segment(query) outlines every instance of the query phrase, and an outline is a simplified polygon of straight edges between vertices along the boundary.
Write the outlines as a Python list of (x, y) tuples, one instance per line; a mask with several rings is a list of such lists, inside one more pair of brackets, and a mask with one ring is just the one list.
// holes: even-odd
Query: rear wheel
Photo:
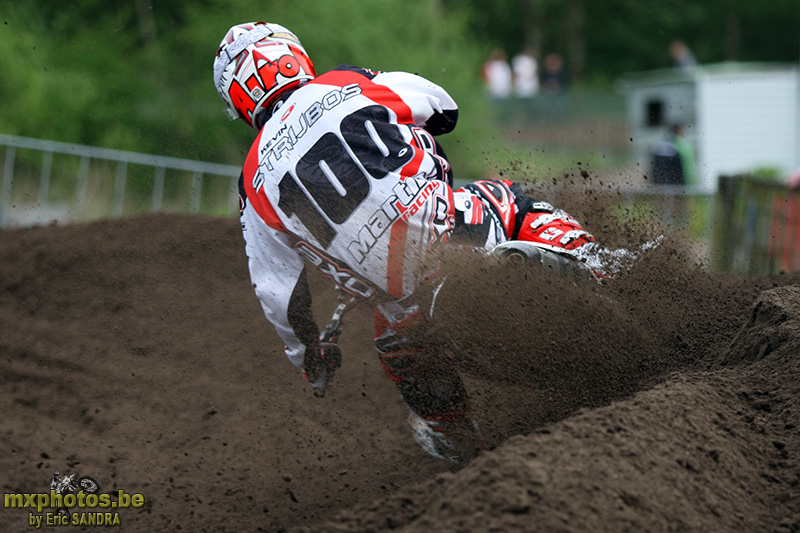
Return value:
[(78, 483), (79, 487), (83, 490), (84, 493), (91, 494), (97, 493), (99, 490), (99, 486), (97, 482), (93, 478), (89, 477), (81, 477)]
[(494, 249), (493, 254), (511, 261), (536, 267), (542, 266), (558, 276), (566, 278), (576, 282), (584, 282), (595, 279), (590, 269), (582, 262), (565, 254), (556, 252), (531, 242), (525, 241), (508, 241), (499, 245)]

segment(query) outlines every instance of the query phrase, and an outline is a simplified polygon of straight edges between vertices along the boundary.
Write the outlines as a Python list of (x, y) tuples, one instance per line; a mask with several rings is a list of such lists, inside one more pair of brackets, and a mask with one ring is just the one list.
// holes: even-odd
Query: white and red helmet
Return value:
[(273, 106), (287, 90), (297, 88), (303, 81), (313, 79), (316, 75), (311, 61), (299, 40), (292, 32), (280, 25), (262, 22), (250, 22), (231, 27), (220, 44), (214, 63), (214, 82), (217, 90), (227, 107), (227, 112), (231, 119), (240, 118), (256, 130), (261, 128)]

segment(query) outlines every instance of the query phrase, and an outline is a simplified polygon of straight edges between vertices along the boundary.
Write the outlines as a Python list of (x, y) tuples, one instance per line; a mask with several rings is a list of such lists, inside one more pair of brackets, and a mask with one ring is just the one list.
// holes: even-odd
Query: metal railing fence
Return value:
[[(238, 209), (238, 177), (242, 167), (52, 141), (0, 134), (0, 145), (5, 146), (0, 193), (0, 228), (56, 222), (81, 222), (94, 219), (120, 217), (129, 212), (158, 211), (208, 212), (219, 214), (235, 214)], [(166, 191), (177, 188), (171, 202), (166, 201)], [(57, 175), (60, 187), (53, 187)], [(136, 180), (130, 179), (133, 172), (138, 176)], [(148, 197), (146, 202), (141, 198), (145, 193)]]
[[(5, 146), (0, 185), (0, 228), (86, 221), (113, 218), (145, 212), (169, 212), (206, 213), (226, 216), (238, 214), (238, 178), (242, 167), (0, 134), (0, 145)], [(748, 176), (719, 177), (718, 193), (712, 194), (680, 186), (622, 187), (616, 191), (620, 210), (632, 213), (621, 217), (628, 222), (638, 219), (659, 221), (663, 225), (685, 226), (687, 221), (698, 220), (691, 239), (706, 247), (712, 270), (743, 275), (761, 275), (800, 270), (800, 190), (790, 190), (785, 185)], [(637, 218), (636, 210), (648, 214)]]

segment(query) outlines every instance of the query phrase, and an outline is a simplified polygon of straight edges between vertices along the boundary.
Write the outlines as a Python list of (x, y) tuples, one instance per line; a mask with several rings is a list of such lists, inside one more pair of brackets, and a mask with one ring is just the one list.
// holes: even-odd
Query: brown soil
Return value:
[[(446, 317), (440, 335), (457, 334), (457, 359), (471, 370), (467, 379), (489, 448), (460, 470), (428, 457), (413, 441), (406, 425), (406, 409), (373, 353), (371, 315), (356, 311), (347, 316), (341, 344), (346, 361), (325, 399), (314, 398), (298, 371), (289, 364), (250, 287), (239, 228), (236, 220), (191, 216), (155, 215), (102, 223), (0, 232), (0, 397), (3, 415), (0, 431), (0, 479), (5, 493), (46, 493), (54, 471), (92, 476), (105, 492), (121, 490), (146, 496), (144, 508), (117, 509), (124, 531), (737, 531), (800, 531), (800, 275), (747, 279), (705, 273), (680, 257), (678, 243), (666, 243), (609, 286), (587, 290), (509, 266), (461, 258), (437, 306)], [(335, 306), (335, 296), (323, 280), (313, 277), (317, 318), (321, 323)], [(29, 531), (29, 510), (4, 508), (0, 514), (0, 531)]]

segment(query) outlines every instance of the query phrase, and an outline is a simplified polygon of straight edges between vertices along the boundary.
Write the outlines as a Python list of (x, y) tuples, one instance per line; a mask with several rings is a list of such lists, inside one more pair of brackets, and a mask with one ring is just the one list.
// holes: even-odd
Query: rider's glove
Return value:
[(335, 337), (328, 339), (318, 339), (306, 348), (303, 371), (304, 377), (308, 380), (312, 387), (315, 396), (319, 397), (323, 397), (329, 384), (331, 383), (335, 372), (341, 365), (342, 361), (342, 356)]

